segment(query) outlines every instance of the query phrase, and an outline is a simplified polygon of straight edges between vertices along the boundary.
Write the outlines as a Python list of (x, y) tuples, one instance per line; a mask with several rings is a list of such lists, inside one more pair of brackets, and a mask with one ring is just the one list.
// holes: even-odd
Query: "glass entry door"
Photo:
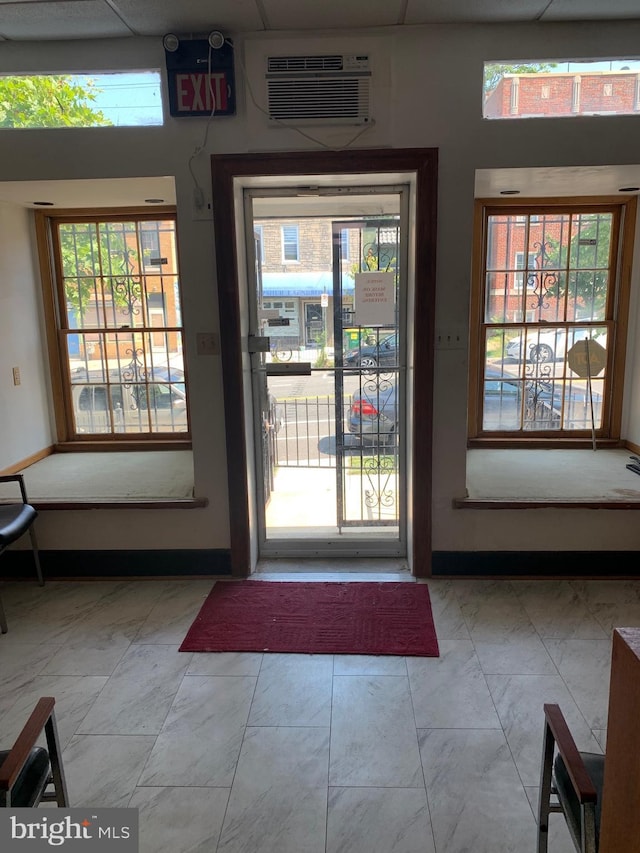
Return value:
[(259, 498), (260, 556), (313, 555), (357, 555), (402, 556), (406, 553), (404, 474), (405, 285), (404, 188), (388, 188), (349, 199), (348, 209), (329, 192), (307, 212), (296, 197), (288, 210), (284, 195), (248, 190), (245, 208), (250, 264), (251, 351), (257, 478), (263, 485)]

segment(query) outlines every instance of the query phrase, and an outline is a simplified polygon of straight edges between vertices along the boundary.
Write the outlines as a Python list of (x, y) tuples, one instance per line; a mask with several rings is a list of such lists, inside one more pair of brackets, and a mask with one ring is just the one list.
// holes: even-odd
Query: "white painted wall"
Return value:
[[(365, 37), (369, 46), (380, 40), (388, 51), (392, 92), (389, 121), (376, 124), (375, 133), (359, 137), (356, 146), (439, 147), (439, 204), (436, 326), (441, 329), (467, 327), (475, 169), (482, 168), (629, 164), (640, 163), (640, 117), (559, 119), (518, 122), (489, 122), (481, 120), (482, 62), (488, 60), (634, 56), (640, 42), (640, 22), (613, 24), (442, 26), (348, 36), (355, 53)], [(228, 547), (228, 515), (220, 359), (195, 356), (195, 333), (219, 329), (212, 223), (191, 220), (192, 179), (188, 169), (189, 158), (203, 139), (207, 119), (168, 119), (164, 128), (0, 132), (0, 180), (57, 179), (174, 175), (176, 180), (187, 355), (191, 382), (196, 494), (210, 498), (210, 508), (196, 512), (51, 513), (42, 520), (44, 547)], [(553, 511), (484, 512), (452, 510), (451, 499), (464, 494), (465, 480), (467, 356), (463, 350), (436, 353), (434, 488), (434, 548), (438, 550), (635, 549), (640, 541), (635, 512)], [(93, 42), (0, 44), (0, 72), (164, 67), (164, 55), (158, 38)], [(206, 151), (192, 161), (198, 180), (208, 188), (208, 153), (309, 149), (321, 147), (290, 130), (261, 127), (254, 111), (248, 121), (246, 101), (239, 86), (238, 116), (213, 120)], [(632, 390), (626, 416), (630, 436), (638, 441), (640, 401), (634, 391), (640, 378), (640, 357), (636, 349), (626, 387)], [(247, 67), (268, 40), (258, 34), (246, 40)], [(242, 78), (243, 39), (237, 38), (237, 80)], [(0, 293), (13, 292), (16, 282), (2, 277)], [(6, 349), (0, 343), (0, 369), (6, 373)], [(343, 132), (342, 145), (354, 134), (352, 129)], [(638, 290), (638, 270), (633, 277), (634, 295)], [(253, 80), (254, 93), (261, 81)]]
[[(0, 470), (51, 445), (53, 440), (47, 393), (48, 385), (45, 369), (46, 345), (41, 333), (40, 310), (40, 283), (32, 248), (33, 243), (30, 216), (26, 209), (12, 204), (0, 203)], [(13, 367), (19, 368), (21, 385), (13, 385)]]

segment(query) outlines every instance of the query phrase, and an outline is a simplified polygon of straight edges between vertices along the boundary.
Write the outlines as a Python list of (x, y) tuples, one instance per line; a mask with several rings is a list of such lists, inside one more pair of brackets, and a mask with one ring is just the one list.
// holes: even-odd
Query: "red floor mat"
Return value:
[(414, 583), (237, 581), (216, 583), (183, 641), (179, 650), (200, 652), (241, 651), (428, 656), (436, 658), (439, 654), (427, 584)]

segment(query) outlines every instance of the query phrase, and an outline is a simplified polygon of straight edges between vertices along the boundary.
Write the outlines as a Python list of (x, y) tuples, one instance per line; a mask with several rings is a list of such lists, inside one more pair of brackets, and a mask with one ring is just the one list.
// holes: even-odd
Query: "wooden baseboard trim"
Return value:
[(635, 443), (628, 440), (625, 440), (625, 447), (630, 450), (635, 454), (640, 454), (640, 445), (636, 444)]
[(52, 445), (47, 447), (4, 469), (0, 470), (0, 475), (4, 475), (17, 473), (52, 454), (54, 451), (54, 446)]

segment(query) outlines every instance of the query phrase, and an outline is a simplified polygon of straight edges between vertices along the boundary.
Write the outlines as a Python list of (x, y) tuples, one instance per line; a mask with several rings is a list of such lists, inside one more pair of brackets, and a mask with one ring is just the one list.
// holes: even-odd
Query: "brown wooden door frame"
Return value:
[(225, 413), (232, 575), (242, 577), (250, 573), (250, 521), (248, 464), (243, 395), (242, 347), (238, 266), (235, 229), (235, 179), (313, 175), (341, 177), (388, 174), (410, 175), (415, 184), (416, 212), (413, 266), (415, 271), (413, 315), (407, 318), (407, 329), (413, 328), (413, 338), (408, 347), (413, 354), (408, 379), (411, 383), (412, 410), (408, 415), (412, 423), (412, 453), (408, 463), (411, 486), (407, 520), (411, 529), (409, 537), (415, 576), (429, 576), (431, 572), (431, 538), (432, 438), (437, 190), (437, 149), (365, 149), (330, 152), (285, 152), (258, 154), (213, 155), (211, 159), (215, 238)]

